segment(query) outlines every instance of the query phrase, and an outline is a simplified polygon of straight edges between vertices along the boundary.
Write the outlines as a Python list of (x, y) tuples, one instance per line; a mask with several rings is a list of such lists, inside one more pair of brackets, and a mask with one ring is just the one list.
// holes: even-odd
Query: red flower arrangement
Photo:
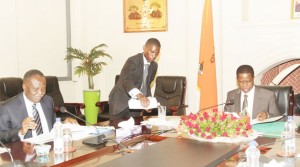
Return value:
[(248, 137), (248, 135), (252, 133), (252, 128), (249, 122), (249, 117), (245, 117), (237, 118), (231, 114), (227, 114), (223, 112), (212, 111), (210, 112), (200, 112), (195, 114), (191, 114), (186, 117), (183, 117), (178, 128), (179, 132), (190, 135), (205, 139), (213, 139), (217, 137)]

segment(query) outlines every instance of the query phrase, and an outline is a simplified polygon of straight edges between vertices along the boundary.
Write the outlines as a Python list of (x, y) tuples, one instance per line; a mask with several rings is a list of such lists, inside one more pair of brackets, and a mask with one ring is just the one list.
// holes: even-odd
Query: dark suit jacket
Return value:
[[(22, 121), (28, 116), (25, 103), (23, 96), (23, 92), (11, 98), (6, 101), (2, 104), (0, 106), (0, 140), (6, 143), (15, 141), (20, 140), (18, 133), (21, 127)], [(47, 121), (49, 130), (51, 130), (55, 121), (56, 116), (53, 110), (54, 102), (53, 104), (53, 99), (49, 96), (45, 95), (41, 100), (40, 103)], [(32, 137), (32, 133), (30, 129), (23, 138), (27, 138)]]
[[(268, 90), (257, 87), (255, 87), (254, 97), (253, 108), (252, 119), (255, 119), (257, 116), (258, 112), (263, 111), (267, 112), (269, 113), (269, 117), (273, 117), (281, 115), (280, 114), (277, 103), (275, 101), (276, 97), (274, 93)], [(234, 104), (232, 105), (225, 105), (225, 106), (224, 110), (228, 112), (234, 112), (238, 113), (240, 112), (241, 104), (241, 100), (240, 102), (241, 96), (241, 91), (240, 89), (236, 89), (227, 93), (227, 100), (225, 101), (234, 100)]]
[[(109, 110), (110, 114), (116, 115), (125, 110), (128, 106), (128, 101), (131, 97), (128, 92), (134, 88), (140, 89), (143, 79), (144, 62), (143, 61), (143, 53), (140, 53), (136, 55), (129, 58), (128, 59), (124, 65), (121, 72), (120, 77), (118, 81), (111, 91), (109, 95)], [(145, 96), (151, 96), (151, 92), (150, 85), (153, 80), (154, 80), (157, 70), (158, 66), (156, 62), (151, 62), (148, 70), (147, 83), (147, 95)]]

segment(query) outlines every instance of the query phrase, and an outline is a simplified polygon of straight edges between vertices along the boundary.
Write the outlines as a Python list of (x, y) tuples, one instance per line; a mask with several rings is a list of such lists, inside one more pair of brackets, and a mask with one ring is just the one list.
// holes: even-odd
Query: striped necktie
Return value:
[(37, 125), (36, 130), (36, 134), (39, 135), (43, 133), (42, 125), (41, 122), (40, 117), (38, 111), (36, 107), (36, 104), (33, 104), (32, 107), (33, 115), (35, 122)]

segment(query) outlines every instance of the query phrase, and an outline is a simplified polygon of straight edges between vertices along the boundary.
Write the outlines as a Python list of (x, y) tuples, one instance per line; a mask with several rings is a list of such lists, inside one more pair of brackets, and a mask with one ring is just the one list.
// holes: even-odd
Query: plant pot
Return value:
[(83, 95), (84, 93), (84, 101), (85, 107), (84, 111), (85, 117), (86, 122), (88, 122), (86, 125), (90, 125), (88, 123), (93, 124), (97, 123), (98, 113), (99, 108), (96, 105), (96, 103), (100, 101), (100, 90), (84, 90)]

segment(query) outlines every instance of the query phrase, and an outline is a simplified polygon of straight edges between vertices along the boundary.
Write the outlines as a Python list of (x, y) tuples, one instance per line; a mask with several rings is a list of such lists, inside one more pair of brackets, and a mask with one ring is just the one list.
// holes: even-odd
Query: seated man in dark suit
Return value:
[(280, 114), (277, 103), (275, 101), (276, 97), (274, 93), (268, 90), (256, 87), (254, 84), (254, 72), (253, 68), (249, 65), (241, 65), (236, 72), (238, 88), (231, 91), (227, 93), (227, 101), (233, 100), (235, 105), (225, 105), (225, 111), (230, 112), (235, 112), (239, 114), (248, 114), (252, 120), (256, 118), (260, 121), (272, 117), (279, 116)]
[[(53, 106), (54, 106), (52, 97), (45, 95), (46, 89), (46, 80), (42, 72), (35, 70), (31, 70), (26, 72), (23, 79), (23, 84), (22, 86), (24, 91), (15, 96), (9, 99), (0, 105), (0, 140), (5, 143), (13, 142), (27, 138), (36, 136), (43, 133), (48, 133), (53, 127), (55, 120), (56, 116), (53, 110)], [(77, 121), (71, 118), (67, 118), (65, 122), (73, 123), (77, 123)]]

